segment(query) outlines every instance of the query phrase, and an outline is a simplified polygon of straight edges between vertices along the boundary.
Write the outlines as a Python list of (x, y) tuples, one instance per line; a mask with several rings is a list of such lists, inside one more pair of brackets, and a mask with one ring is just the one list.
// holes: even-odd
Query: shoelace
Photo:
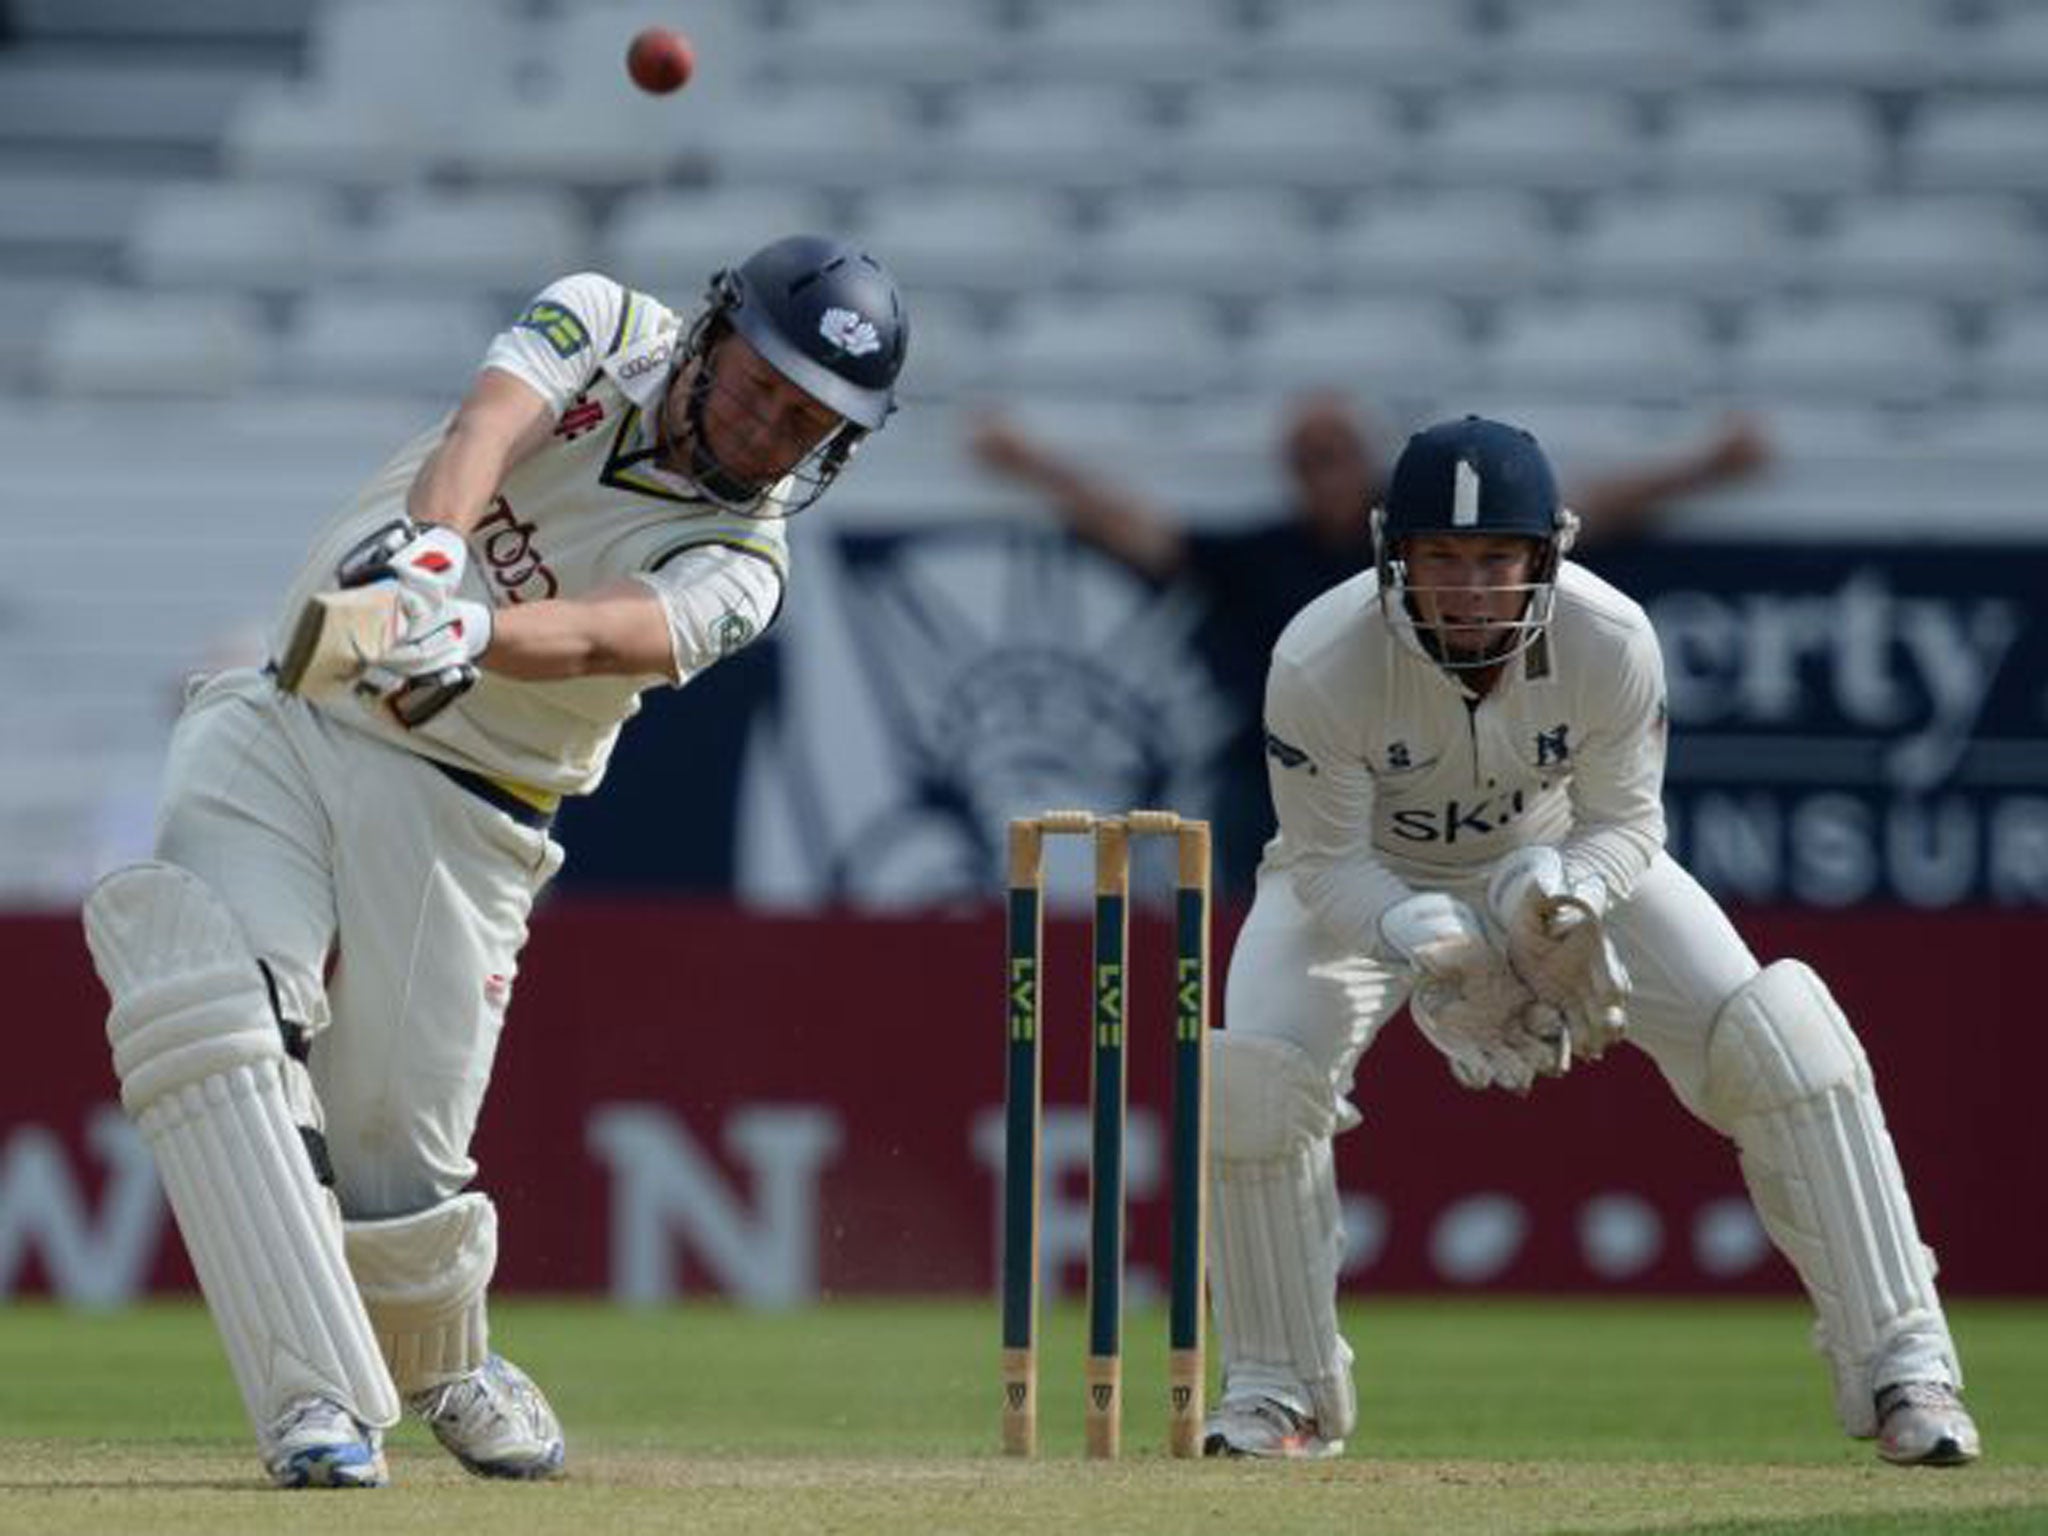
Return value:
[(1958, 1399), (1953, 1389), (1943, 1384), (1934, 1382), (1907, 1382), (1886, 1387), (1877, 1394), (1877, 1403), (1880, 1421), (1889, 1419), (1893, 1413), (1907, 1407), (1916, 1407), (1939, 1410), (1956, 1406)]

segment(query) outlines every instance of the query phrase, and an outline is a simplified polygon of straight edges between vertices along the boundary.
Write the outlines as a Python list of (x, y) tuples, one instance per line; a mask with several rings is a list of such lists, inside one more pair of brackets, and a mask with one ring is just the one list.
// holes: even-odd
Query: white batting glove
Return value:
[(1557, 1075), (1570, 1066), (1570, 1043), (1561, 1014), (1535, 996), (1489, 939), (1479, 918), (1466, 904), (1442, 893), (1424, 892), (1397, 903), (1383, 913), (1379, 924), (1383, 948), (1406, 963), (1415, 975), (1409, 1010), (1423, 1036), (1447, 1059), (1455, 1079), (1468, 1088), (1500, 1087), (1526, 1094), (1538, 1075)]
[(1498, 865), (1488, 885), (1488, 907), (1504, 938), (1509, 963), (1538, 999), (1561, 1012), (1569, 1030), (1572, 1049), (1589, 1060), (1596, 1060), (1625, 1033), (1629, 977), (1605, 932), (1606, 886), (1597, 878), (1572, 881), (1556, 848), (1541, 845), (1517, 850)]
[(487, 605), (458, 597), (443, 597), (437, 605), (425, 608), (421, 618), (403, 631), (395, 645), (374, 663), (365, 668), (355, 685), (359, 696), (388, 704), (400, 721), (410, 728), (426, 722), (476, 683), (479, 673), (475, 664), (489, 646), (493, 629), (493, 612)]

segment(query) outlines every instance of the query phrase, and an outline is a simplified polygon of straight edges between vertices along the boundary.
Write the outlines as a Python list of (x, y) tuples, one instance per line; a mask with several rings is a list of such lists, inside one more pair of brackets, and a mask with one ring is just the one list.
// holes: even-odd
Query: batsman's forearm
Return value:
[(495, 611), (491, 642), (477, 663), (487, 672), (525, 681), (552, 681), (587, 676), (665, 676), (672, 666), (672, 650), (665, 612), (650, 592), (636, 586), (628, 590), (611, 590), (580, 599), (556, 599), (504, 606)]
[(416, 522), (446, 525), (466, 535), (480, 523), (488, 511), (510, 463), (506, 445), (457, 421), (424, 463), (408, 494), (407, 512)]

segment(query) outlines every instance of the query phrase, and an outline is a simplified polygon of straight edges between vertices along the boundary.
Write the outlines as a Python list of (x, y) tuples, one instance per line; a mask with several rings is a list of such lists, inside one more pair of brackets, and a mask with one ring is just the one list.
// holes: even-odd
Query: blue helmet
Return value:
[[(712, 353), (722, 335), (736, 332), (781, 375), (846, 420), (793, 471), (799, 490), (784, 511), (795, 511), (820, 495), (868, 433), (880, 428), (896, 407), (894, 385), (906, 356), (910, 322), (894, 277), (874, 257), (842, 240), (799, 234), (774, 241), (711, 279), (705, 306), (677, 363), (703, 359), (693, 390), (692, 418), (700, 422), (704, 401), (715, 386)], [(736, 509), (758, 505), (770, 487), (748, 483), (728, 473), (710, 452), (701, 429), (693, 433), (693, 473), (707, 491)]]
[[(1374, 509), (1370, 523), (1387, 620), (1412, 624), (1422, 645), (1446, 668), (1461, 670), (1493, 665), (1535, 644), (1552, 614), (1558, 563), (1576, 535), (1577, 517), (1561, 504), (1554, 475), (1540, 444), (1523, 429), (1472, 414), (1421, 430), (1408, 440), (1394, 467), (1382, 506)], [(1519, 618), (1494, 626), (1505, 632), (1499, 642), (1476, 653), (1455, 654), (1421, 623), (1403, 552), (1406, 539), (1424, 534), (1518, 536), (1538, 544), (1528, 581), (1513, 586), (1526, 597)]]
[(713, 279), (711, 304), (777, 370), (826, 406), (868, 431), (879, 428), (895, 407), (893, 387), (908, 348), (908, 318), (895, 280), (873, 256), (841, 241), (800, 234), (775, 241)]

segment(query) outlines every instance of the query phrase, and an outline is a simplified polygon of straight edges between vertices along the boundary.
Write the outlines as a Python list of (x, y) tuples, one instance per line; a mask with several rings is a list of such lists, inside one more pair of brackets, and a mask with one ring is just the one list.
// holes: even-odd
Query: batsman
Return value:
[(1733, 1142), (1755, 1211), (1811, 1297), (1841, 1426), (1898, 1464), (1956, 1464), (1979, 1456), (1979, 1434), (1961, 1401), (1959, 1364), (1864, 1050), (1822, 978), (1796, 958), (1761, 966), (1716, 903), (1664, 849), (1665, 688), (1659, 647), (1642, 607), (1565, 557), (1575, 526), (1537, 441), (1504, 423), (1466, 416), (1411, 437), (1372, 518), (1376, 567), (1332, 588), (1293, 619), (1274, 650), (1265, 699), (1269, 775), (1278, 822), (1231, 965), (1212, 1069), (1211, 1283), (1224, 1370), (1223, 1395), (1204, 1432), (1208, 1454), (1288, 1458), (1336, 1455), (1357, 1421), (1351, 1351), (1337, 1329), (1336, 1296), (1341, 1241), (1331, 1139), (1360, 1122), (1348, 1099), (1359, 1058), (1402, 1003), (1463, 1085), (1520, 1092), (1625, 1040), (1647, 1052), (1684, 1108)]
[(112, 1005), (107, 1027), (124, 1105), (149, 1143), (272, 1479), (282, 1486), (368, 1487), (388, 1480), (381, 1436), (409, 1408), (472, 1473), (547, 1478), (564, 1466), (564, 1437), (541, 1389), (491, 1347), (486, 1298), (497, 1255), (497, 1216), (469, 1153), (536, 896), (563, 858), (548, 829), (560, 800), (596, 788), (621, 728), (649, 686), (682, 685), (756, 638), (775, 618), (789, 565), (786, 518), (819, 496), (891, 412), (909, 324), (895, 281), (870, 255), (833, 239), (792, 235), (717, 274), (693, 319), (593, 272), (556, 280), (493, 342), (455, 412), (401, 449), (318, 538), (280, 613), (271, 669), (223, 672), (195, 686), (172, 738), (153, 860), (110, 873), (85, 901), (85, 932)]

